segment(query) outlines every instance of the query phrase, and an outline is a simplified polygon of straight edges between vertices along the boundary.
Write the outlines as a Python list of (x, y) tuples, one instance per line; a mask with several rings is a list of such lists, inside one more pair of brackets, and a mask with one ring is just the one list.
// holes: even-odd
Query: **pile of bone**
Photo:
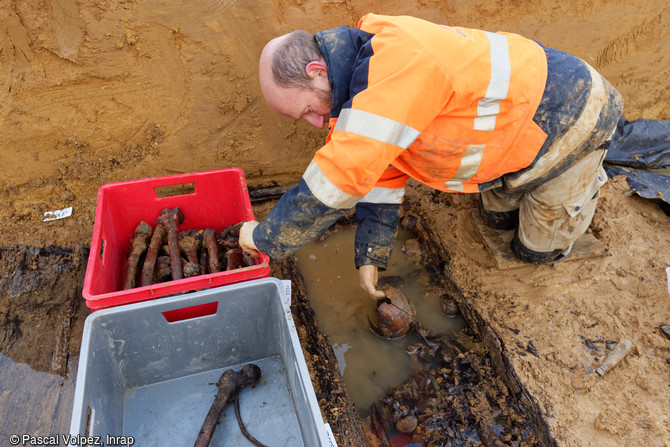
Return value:
[(213, 229), (178, 231), (178, 226), (184, 222), (184, 216), (180, 208), (164, 208), (157, 219), (155, 228), (145, 221), (141, 221), (136, 228), (131, 243), (123, 283), (124, 290), (163, 282), (246, 267), (255, 265), (255, 260), (239, 247), (239, 232), (242, 222), (230, 226), (218, 233)]

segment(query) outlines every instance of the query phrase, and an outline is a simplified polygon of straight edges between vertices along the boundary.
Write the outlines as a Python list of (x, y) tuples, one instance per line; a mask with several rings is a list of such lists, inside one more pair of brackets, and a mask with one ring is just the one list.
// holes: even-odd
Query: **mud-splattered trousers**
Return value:
[[(593, 81), (590, 70), (581, 60), (510, 34), (501, 35), (460, 28), (439, 27), (411, 19), (367, 15), (356, 30), (342, 27), (317, 33), (315, 37), (326, 60), (332, 92), (331, 129), (326, 145), (317, 152), (297, 187), (286, 193), (252, 235), (258, 249), (279, 260), (324, 231), (354, 205), (359, 223), (355, 243), (355, 266), (371, 264), (386, 268), (398, 227), (398, 213), (404, 192), (404, 182), (410, 177), (439, 190), (458, 192), (496, 191), (496, 206), (487, 201), (487, 217), (506, 217), (509, 211), (529, 207), (522, 205), (540, 185), (563, 174), (611, 136), (609, 117), (614, 127), (621, 109), (618, 94), (605, 83), (611, 112), (586, 125), (579, 118), (588, 114)], [(591, 137), (570, 137), (570, 129), (586, 127)]]
[[(546, 263), (568, 254), (575, 241), (586, 232), (595, 212), (600, 187), (608, 180), (602, 165), (610, 141), (622, 111), (623, 102), (617, 91), (590, 66), (577, 58), (556, 50), (546, 49), (548, 63), (548, 78), (544, 96), (533, 120), (549, 135), (534, 163), (528, 168), (502, 177), (503, 185), (481, 193), (481, 211), (486, 223), (495, 228), (516, 230), (511, 249), (524, 261), (536, 263)], [(555, 102), (556, 95), (566, 99), (561, 102)]]

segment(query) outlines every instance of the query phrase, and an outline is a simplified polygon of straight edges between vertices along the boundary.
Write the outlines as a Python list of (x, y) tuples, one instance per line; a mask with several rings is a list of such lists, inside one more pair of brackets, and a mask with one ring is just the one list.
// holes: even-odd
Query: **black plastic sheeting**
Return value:
[(670, 204), (670, 176), (651, 171), (670, 168), (670, 120), (652, 120), (642, 119), (630, 122), (622, 117), (617, 126), (610, 147), (606, 156), (604, 166), (609, 178), (619, 175), (625, 175), (631, 191), (644, 198), (661, 200)]

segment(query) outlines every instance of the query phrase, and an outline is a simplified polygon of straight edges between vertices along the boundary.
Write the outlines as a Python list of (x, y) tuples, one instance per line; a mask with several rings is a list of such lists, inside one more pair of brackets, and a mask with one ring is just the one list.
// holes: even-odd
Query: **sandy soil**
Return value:
[[(353, 26), (364, 13), (409, 14), (448, 24), (516, 32), (581, 57), (598, 69), (624, 95), (626, 118), (670, 119), (670, 6), (666, 0), (477, 1), (473, 0), (285, 0), (180, 2), (172, 0), (8, 0), (0, 3), (0, 142), (0, 186), (3, 198), (0, 214), (0, 246), (30, 245), (70, 247), (90, 243), (98, 187), (110, 182), (229, 167), (243, 167), (250, 186), (295, 183), (325, 136), (323, 132), (278, 116), (265, 107), (257, 82), (257, 58), (267, 39), (296, 28), (314, 31), (344, 24)], [(497, 270), (469, 220), (473, 197), (443, 195), (438, 205), (423, 187), (412, 187), (409, 196), (424, 203), (452, 251), (450, 273), (495, 330), (514, 359), (515, 368), (539, 404), (560, 446), (670, 446), (670, 343), (656, 328), (670, 321), (670, 306), (664, 270), (670, 264), (668, 218), (656, 205), (625, 193), (625, 183), (617, 178), (606, 186), (591, 231), (608, 246), (610, 255), (593, 260), (509, 271)], [(632, 339), (635, 352), (587, 393), (577, 394), (569, 386), (571, 372), (602, 354), (587, 347), (580, 337), (590, 340)], [(74, 206), (72, 218), (42, 223), (43, 212)], [(517, 343), (524, 345), (532, 339), (540, 357), (516, 355)]]

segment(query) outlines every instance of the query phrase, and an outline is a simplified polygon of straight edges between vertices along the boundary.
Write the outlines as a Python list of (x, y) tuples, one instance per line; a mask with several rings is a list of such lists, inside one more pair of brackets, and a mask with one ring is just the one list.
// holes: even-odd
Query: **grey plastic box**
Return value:
[[(241, 416), (249, 433), (262, 443), (274, 446), (336, 446), (332, 434), (322, 418), (300, 345), (290, 310), (290, 299), (285, 292), (286, 284), (274, 278), (265, 278), (184, 295), (101, 310), (93, 313), (85, 321), (70, 431), (72, 435), (101, 436), (103, 443), (107, 436), (133, 436), (136, 446), (188, 446), (193, 444), (217, 392), (216, 382), (225, 369), (238, 370), (247, 363), (256, 363), (261, 369), (262, 376), (255, 387), (244, 387), (240, 394)], [(232, 403), (225, 409), (209, 446), (240, 446), (253, 445), (240, 433)], [(193, 305), (217, 310), (213, 314), (169, 322), (164, 313), (177, 310), (184, 317)]]

